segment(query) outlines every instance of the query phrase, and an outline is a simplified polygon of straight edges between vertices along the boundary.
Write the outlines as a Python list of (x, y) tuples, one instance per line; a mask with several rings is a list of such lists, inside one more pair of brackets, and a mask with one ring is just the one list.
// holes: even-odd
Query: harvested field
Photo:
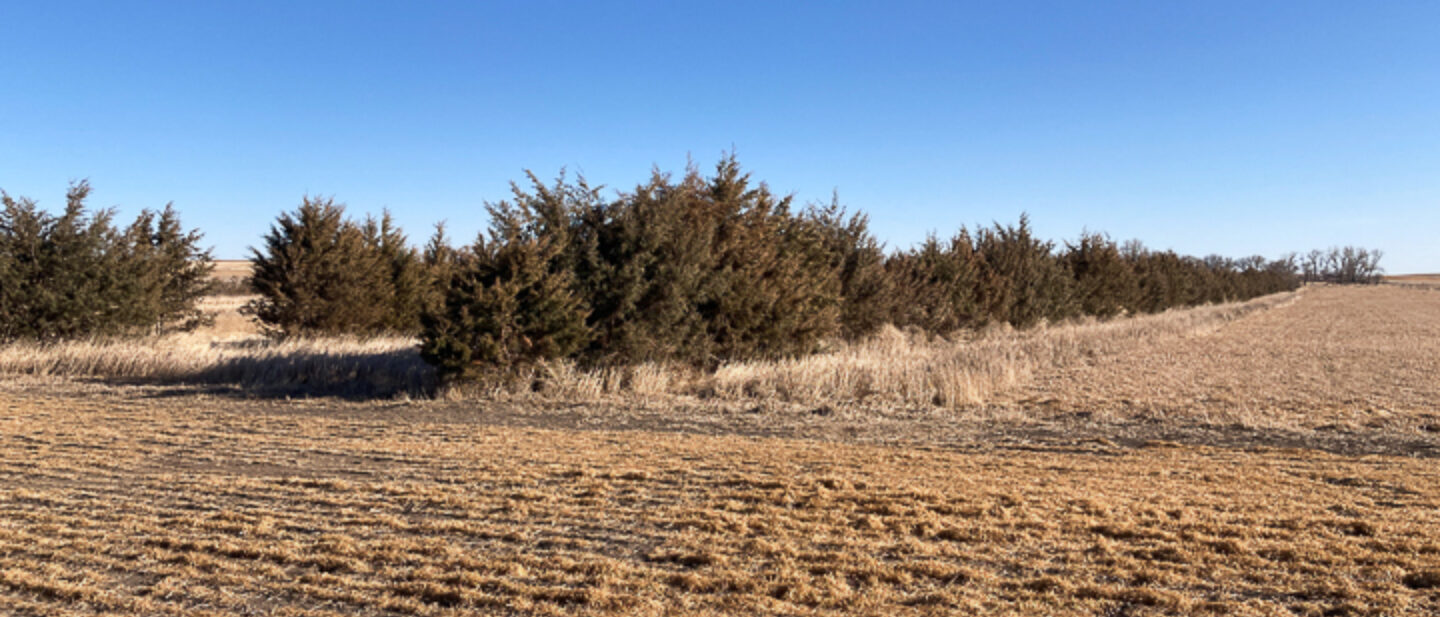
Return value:
[(1318, 287), (1305, 290), (1302, 301), (1237, 320), (1210, 334), (1134, 342), (1129, 348), (1054, 367), (1010, 394), (1012, 404), (1047, 407), (1058, 412), (1082, 412), (1114, 417), (1188, 418), (1262, 426), (1339, 429), (1387, 427), (1402, 430), (1440, 430), (1440, 407), (1440, 295), (1431, 291), (1386, 285), (1363, 287)]
[(785, 403), (746, 404), (681, 397), (601, 397), (576, 403), (549, 396), (490, 401), (357, 402), (216, 395), (194, 386), (106, 384), (53, 375), (11, 376), (0, 387), (0, 611), (20, 615), (166, 615), (761, 614), (1393, 615), (1440, 613), (1440, 454), (1435, 364), (1440, 337), (1440, 293), (1378, 286), (1309, 288), (1294, 301), (1202, 327), (1135, 332), (1041, 364), (998, 403), (959, 408)]
[(17, 614), (246, 614), (256, 612), (316, 615), (513, 613), (526, 614), (895, 614), (899, 613), (1258, 614), (1395, 614), (1440, 611), (1440, 469), (1433, 460), (1377, 457), (1350, 459), (1305, 450), (1246, 451), (1160, 444), (1134, 449), (1101, 442), (1019, 448), (928, 449), (650, 432), (559, 431), (409, 420), (338, 418), (237, 409), (219, 402), (179, 405), (135, 398), (49, 399), (20, 395), (7, 401), (0, 445), (0, 601)]

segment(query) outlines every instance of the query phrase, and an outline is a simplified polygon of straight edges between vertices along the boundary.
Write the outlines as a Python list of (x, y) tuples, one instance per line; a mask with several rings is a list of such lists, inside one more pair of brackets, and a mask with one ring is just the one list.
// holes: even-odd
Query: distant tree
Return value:
[(1342, 284), (1371, 284), (1380, 282), (1383, 270), (1378, 264), (1383, 255), (1382, 251), (1350, 246), (1344, 247), (1332, 247), (1327, 250), (1316, 249), (1297, 259), (1297, 268), (1302, 282), (1324, 282)]

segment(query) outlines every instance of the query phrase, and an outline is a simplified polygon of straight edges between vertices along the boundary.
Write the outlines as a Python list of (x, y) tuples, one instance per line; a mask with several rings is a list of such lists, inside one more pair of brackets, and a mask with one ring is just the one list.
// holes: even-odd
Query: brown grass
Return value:
[[(182, 381), (225, 368), (218, 381), (288, 382), (304, 393), (316, 380), (358, 384), (398, 370), (334, 369), (356, 358), (413, 358), (413, 341), (263, 342), (211, 332), (150, 342), (0, 349), (0, 478), (0, 614), (31, 615), (929, 615), (1387, 615), (1440, 613), (1440, 468), (1436, 464), (1440, 294), (1397, 286), (1319, 287), (1247, 307), (1216, 307), (1126, 321), (1068, 325), (1021, 333), (996, 331), (963, 342), (923, 341), (892, 331), (874, 341), (797, 362), (730, 366), (711, 378), (654, 366), (599, 374), (552, 366), (542, 393), (490, 392), (485, 399), (347, 402), (328, 399), (233, 398), (191, 388), (76, 381), (79, 374)], [(993, 379), (935, 405), (941, 386), (923, 377), (948, 371)], [(1230, 425), (1206, 446), (1172, 441)], [(1292, 442), (1356, 455), (1261, 445)], [(862, 386), (889, 377), (902, 386)]]
[(1101, 322), (1090, 320), (1019, 332), (998, 328), (961, 341), (927, 340), (921, 335), (907, 335), (890, 327), (863, 344), (841, 345), (837, 351), (787, 361), (742, 363), (723, 366), (706, 385), (727, 398), (778, 398), (787, 402), (840, 403), (856, 402), (964, 408), (987, 404), (999, 393), (1029, 380), (1038, 371), (1070, 364), (1095, 355), (1123, 353), (1132, 347), (1180, 337), (1204, 335), (1239, 317), (1295, 302), (1297, 294), (1279, 294), (1244, 303), (1208, 306)]
[(1069, 614), (1390, 615), (1440, 612), (1440, 473), (1433, 461), (1383, 457), (1347, 458), (1306, 451), (1212, 449), (1162, 444), (1132, 450), (1101, 442), (956, 450), (646, 432), (556, 431), (429, 421), (425, 405), (348, 415), (297, 402), (284, 407), (200, 398), (150, 399), (128, 390), (95, 391), (79, 397), (16, 388), (0, 394), (0, 612), (23, 615), (460, 615), (742, 615)]
[(414, 340), (400, 338), (295, 340), (274, 341), (255, 336), (217, 338), (204, 333), (189, 333), (142, 340), (71, 341), (56, 344), (16, 343), (0, 346), (0, 374), (70, 377), (97, 377), (113, 380), (231, 385), (266, 394), (377, 396), (419, 396), (433, 389), (433, 374), (416, 353)]
[[(898, 405), (960, 409), (988, 403), (999, 393), (1025, 382), (1036, 372), (1100, 353), (1117, 353), (1133, 345), (1211, 332), (1233, 319), (1293, 302), (1296, 294), (1280, 294), (1244, 303), (1201, 307), (1107, 322), (1085, 321), (1020, 332), (999, 328), (960, 340), (933, 339), (888, 328), (869, 340), (854, 344), (836, 343), (831, 351), (791, 360), (726, 364), (713, 374), (702, 374), (689, 368), (651, 364), (610, 369), (582, 370), (567, 362), (554, 363), (507, 382), (455, 389), (442, 394), (451, 400), (533, 397), (538, 387), (543, 398), (590, 402), (614, 396), (648, 399), (674, 396), (820, 405)], [(21, 343), (0, 348), (0, 373), (10, 373), (235, 384), (246, 388), (300, 390), (308, 383), (311, 394), (335, 394), (340, 381), (358, 385), (337, 393), (426, 396), (433, 380), (419, 360), (415, 342), (407, 339), (320, 339), (279, 343), (262, 338), (251, 321), (237, 312), (250, 296), (207, 297), (201, 308), (215, 316), (215, 326), (198, 332), (150, 340), (93, 341), (44, 346)]]
[(212, 275), (213, 278), (224, 280), (225, 279), (242, 278), (250, 276), (252, 269), (252, 263), (248, 260), (215, 260)]
[(1110, 418), (1192, 418), (1221, 423), (1239, 422), (1247, 426), (1336, 430), (1369, 427), (1439, 430), (1440, 372), (1440, 294), (1396, 286), (1320, 287), (1307, 290), (1299, 302), (1281, 309), (1256, 313), (1208, 335), (1156, 340), (1138, 340), (1111, 353), (1097, 353), (1079, 362), (1061, 363), (996, 400), (996, 404), (1048, 409), (1053, 413), (1082, 412)]

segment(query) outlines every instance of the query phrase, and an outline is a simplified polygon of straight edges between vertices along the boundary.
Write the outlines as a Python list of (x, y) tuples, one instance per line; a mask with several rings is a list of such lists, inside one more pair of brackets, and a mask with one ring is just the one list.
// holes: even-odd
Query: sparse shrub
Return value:
[(182, 229), (177, 212), (170, 206), (157, 213), (145, 209), (127, 229), (113, 226), (113, 210), (87, 211), (84, 204), (92, 188), (84, 180), (69, 187), (64, 213), (54, 216), (39, 209), (35, 201), (0, 193), (3, 210), (0, 214), (0, 340), (23, 338), (51, 340), (90, 336), (131, 334), (192, 327), (204, 320), (195, 304), (209, 289), (208, 275), (213, 266), (209, 251), (199, 248), (200, 233)]

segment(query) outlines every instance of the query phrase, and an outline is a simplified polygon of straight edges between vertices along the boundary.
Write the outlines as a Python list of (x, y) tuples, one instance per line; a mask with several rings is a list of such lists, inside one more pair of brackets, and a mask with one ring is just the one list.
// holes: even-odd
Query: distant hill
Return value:
[(1383, 280), (1388, 283), (1395, 284), (1440, 289), (1440, 274), (1405, 274), (1403, 275), (1384, 276)]

